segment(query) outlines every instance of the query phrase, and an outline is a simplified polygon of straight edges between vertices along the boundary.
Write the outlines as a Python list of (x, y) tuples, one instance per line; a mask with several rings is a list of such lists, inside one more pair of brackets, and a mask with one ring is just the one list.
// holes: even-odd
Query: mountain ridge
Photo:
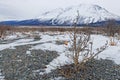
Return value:
[(80, 4), (80, 5), (69, 7), (68, 7), (64, 9), (60, 8), (58, 9), (56, 9), (42, 13), (39, 17), (40, 18), (32, 19), (17, 21), (6, 21), (0, 22), (0, 24), (6, 24), (10, 25), (8, 24), (15, 25), (51, 25), (49, 26), (54, 25), (52, 26), (57, 25), (62, 26), (67, 25), (69, 26), (73, 24), (73, 22), (76, 18), (77, 14), (77, 11), (79, 11), (78, 24), (79, 25), (84, 25), (97, 23), (104, 22), (108, 20), (113, 19), (117, 21), (120, 21), (120, 17), (112, 13), (111, 13), (104, 8), (101, 7), (97, 5), (89, 4)]

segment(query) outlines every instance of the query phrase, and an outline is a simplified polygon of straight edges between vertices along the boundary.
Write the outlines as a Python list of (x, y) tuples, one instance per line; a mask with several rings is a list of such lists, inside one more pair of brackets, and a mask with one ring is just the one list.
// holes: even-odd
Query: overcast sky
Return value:
[(87, 4), (96, 4), (107, 9), (109, 11), (115, 14), (120, 16), (120, 0), (0, 0), (0, 21), (3, 20), (19, 19), (23, 19), (38, 18), (40, 14), (46, 11), (58, 8), (63, 8), (71, 6), (78, 5), (82, 3)]

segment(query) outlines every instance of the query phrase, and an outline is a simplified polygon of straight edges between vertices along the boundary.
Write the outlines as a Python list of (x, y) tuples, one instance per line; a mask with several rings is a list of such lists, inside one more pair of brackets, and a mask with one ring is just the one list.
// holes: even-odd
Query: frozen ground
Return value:
[[(50, 33), (52, 34), (48, 33), (39, 33), (39, 36), (42, 38), (38, 40), (34, 40), (34, 38), (33, 37), (29, 38), (30, 37), (24, 37), (26, 36), (19, 33), (12, 35), (6, 37), (4, 42), (4, 40), (1, 40), (5, 43), (0, 43), (0, 51), (7, 49), (15, 49), (16, 46), (28, 45), (32, 45), (28, 50), (27, 52), (26, 50), (26, 54), (31, 54), (29, 50), (40, 50), (38, 49), (45, 51), (43, 50), (55, 51), (60, 55), (54, 59), (48, 64), (46, 65), (47, 67), (45, 68), (45, 72), (43, 73), (48, 73), (52, 71), (50, 70), (56, 69), (58, 66), (71, 63), (72, 61), (66, 56), (69, 52), (70, 55), (70, 53), (68, 49), (70, 46), (71, 41), (70, 36), (70, 34), (66, 33), (58, 34), (60, 33), (54, 33), (56, 34)], [(119, 40), (115, 40), (115, 42), (118, 44), (115, 46), (110, 46), (109, 43), (107, 48), (107, 49), (100, 54), (95, 58), (100, 59), (106, 59), (113, 60), (115, 63), (120, 64), (120, 44)], [(107, 41), (109, 42), (110, 40), (110, 38), (105, 36), (99, 35), (91, 35), (91, 41), (93, 41), (93, 51), (96, 51), (96, 49), (104, 45), (106, 42)], [(68, 41), (68, 45), (63, 44), (65, 43), (58, 44), (55, 42), (65, 42), (63, 41)], [(9, 43), (5, 41), (8, 41), (11, 40), (13, 41)], [(17, 35), (21, 34), (20, 35), (19, 38)], [(41, 74), (43, 74), (42, 72)]]

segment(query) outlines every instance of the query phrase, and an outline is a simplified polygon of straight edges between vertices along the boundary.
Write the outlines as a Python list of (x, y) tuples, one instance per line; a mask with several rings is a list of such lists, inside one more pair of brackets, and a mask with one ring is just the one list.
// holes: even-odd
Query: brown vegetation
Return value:
[(12, 27), (3, 25), (0, 25), (0, 38), (1, 38), (6, 35), (6, 32), (12, 30)]
[[(89, 40), (92, 38), (90, 37), (92, 30), (91, 32), (89, 28), (84, 29), (86, 30), (84, 31), (85, 30), (79, 31), (78, 32), (77, 25), (78, 20), (79, 16), (79, 12), (78, 15), (74, 23), (74, 29), (73, 27), (70, 37), (71, 35), (71, 41), (72, 39), (71, 45), (71, 49), (72, 55), (69, 56), (69, 58), (71, 58), (73, 62), (73, 67), (70, 66), (72, 65), (67, 65), (59, 69), (60, 73), (65, 77), (68, 78), (75, 77), (74, 75), (80, 71), (86, 69), (85, 64), (86, 62), (92, 59), (93, 59), (99, 54), (107, 48), (107, 46), (108, 42), (101, 47), (96, 50), (98, 51), (94, 52), (92, 50), (93, 46), (93, 42)], [(79, 60), (80, 58), (81, 55), (81, 60)]]

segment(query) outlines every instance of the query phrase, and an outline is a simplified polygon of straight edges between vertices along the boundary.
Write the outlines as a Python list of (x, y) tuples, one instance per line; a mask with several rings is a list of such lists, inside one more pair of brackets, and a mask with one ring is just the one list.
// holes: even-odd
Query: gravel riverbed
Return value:
[[(1, 51), (0, 52), (0, 76), (4, 77), (5, 79), (6, 80), (120, 80), (120, 65), (114, 63), (113, 61), (105, 59), (101, 59), (97, 60), (93, 59), (93, 60), (87, 62), (85, 65), (86, 68), (83, 70), (78, 71), (78, 73), (72, 74), (70, 78), (66, 78), (62, 75), (60, 74), (58, 69), (54, 70), (50, 73), (41, 75), (40, 73), (45, 71), (44, 70), (51, 61), (59, 56), (58, 53), (59, 52), (46, 50), (37, 49), (39, 50), (32, 49), (31, 50), (32, 46), (43, 44), (44, 43), (37, 43), (35, 44), (31, 44), (27, 45), (17, 46), (13, 48), (8, 48)], [(60, 45), (64, 43), (59, 42), (59, 46)], [(73, 67), (72, 63), (70, 66)], [(63, 66), (64, 68), (67, 66)]]
[[(97, 60), (93, 59), (94, 60), (88, 61), (85, 65), (85, 69), (83, 70), (81, 70), (74, 74), (74, 72), (71, 76), (70, 74), (70, 78), (66, 78), (62, 75), (59, 73), (59, 70), (55, 70), (52, 72), (41, 77), (43, 77), (43, 80), (48, 80), (46, 79), (51, 78), (53, 80), (59, 79), (60, 80), (120, 80), (120, 65), (115, 64), (114, 62), (110, 60), (104, 59)], [(73, 68), (73, 67), (72, 63), (69, 67)], [(66, 67), (65, 65), (64, 68), (68, 68), (68, 66)], [(67, 70), (64, 71), (67, 72)], [(40, 79), (42, 80), (42, 78)]]
[[(45, 50), (45, 51), (38, 49), (40, 50), (28, 50), (30, 49), (32, 45), (24, 45), (22, 46), (18, 46), (13, 49), (7, 49), (0, 51), (0, 67), (2, 74), (3, 75), (5, 76), (5, 80), (37, 80), (37, 79), (39, 80), (37, 76), (35, 75), (38, 75), (40, 71), (41, 70), (47, 67), (45, 66), (50, 63), (48, 62), (50, 62), (59, 55), (56, 53), (58, 52), (52, 51)], [(27, 53), (28, 51), (29, 53), (29, 54)]]

